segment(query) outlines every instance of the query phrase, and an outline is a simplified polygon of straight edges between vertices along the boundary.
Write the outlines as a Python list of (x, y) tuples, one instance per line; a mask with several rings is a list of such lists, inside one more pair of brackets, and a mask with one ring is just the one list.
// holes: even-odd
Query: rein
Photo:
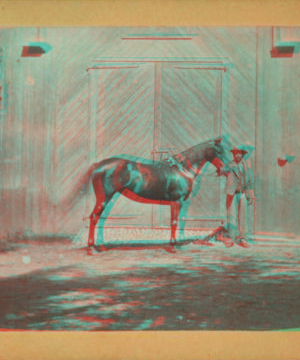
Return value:
[[(199, 171), (195, 166), (191, 164), (189, 160), (185, 158), (180, 154), (178, 155), (175, 156), (177, 157), (171, 157), (166, 160), (166, 163), (168, 163), (170, 167), (175, 166), (182, 172), (184, 173), (188, 173), (189, 176), (191, 176), (190, 170), (195, 174), (193, 175), (197, 175)], [(178, 161), (178, 159), (179, 157), (182, 162)]]

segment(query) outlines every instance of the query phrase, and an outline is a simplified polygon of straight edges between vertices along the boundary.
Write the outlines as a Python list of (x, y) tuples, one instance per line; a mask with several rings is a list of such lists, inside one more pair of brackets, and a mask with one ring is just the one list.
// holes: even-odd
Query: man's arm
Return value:
[(246, 191), (246, 195), (249, 205), (253, 204), (253, 203), (255, 200), (254, 188), (253, 173), (252, 166), (252, 162), (249, 158), (248, 160), (246, 160), (247, 178)]

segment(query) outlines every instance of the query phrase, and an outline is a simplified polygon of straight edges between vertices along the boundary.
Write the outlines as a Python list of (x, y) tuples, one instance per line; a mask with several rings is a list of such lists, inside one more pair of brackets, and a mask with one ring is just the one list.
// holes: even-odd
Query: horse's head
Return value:
[(230, 159), (228, 155), (228, 149), (230, 145), (229, 146), (228, 140), (226, 136), (224, 136), (216, 139), (212, 140), (212, 146), (211, 146), (209, 155), (208, 160), (216, 167), (218, 175), (220, 175), (220, 170), (230, 163)]

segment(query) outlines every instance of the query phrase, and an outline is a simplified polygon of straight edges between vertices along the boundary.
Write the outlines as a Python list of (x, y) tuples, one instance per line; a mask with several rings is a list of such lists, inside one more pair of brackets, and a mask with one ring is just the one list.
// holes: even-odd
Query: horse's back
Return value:
[(94, 172), (95, 173), (103, 172), (103, 171), (115, 169), (120, 168), (118, 169), (127, 167), (132, 168), (145, 168), (153, 170), (165, 165), (162, 163), (157, 161), (153, 162), (152, 160), (140, 158), (137, 158), (138, 161), (136, 161), (134, 156), (123, 157), (119, 156), (104, 159), (97, 163), (95, 163)]

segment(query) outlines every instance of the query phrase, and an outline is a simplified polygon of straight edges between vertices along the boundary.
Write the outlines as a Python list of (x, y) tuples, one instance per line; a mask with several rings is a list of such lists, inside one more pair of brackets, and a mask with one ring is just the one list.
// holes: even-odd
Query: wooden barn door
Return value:
[[(160, 59), (140, 62), (134, 61), (123, 62), (109, 61), (98, 63), (89, 70), (90, 79), (90, 163), (121, 154), (126, 154), (138, 158), (160, 160), (228, 131), (228, 65), (214, 65), (198, 62), (171, 61)], [(222, 179), (215, 177), (216, 171), (211, 164), (206, 170), (206, 175), (201, 177), (197, 185), (199, 191), (195, 191), (187, 215), (186, 227), (213, 226), (225, 217), (225, 202), (222, 196), (224, 183)], [(120, 195), (107, 219), (106, 226), (135, 226), (170, 227), (170, 207), (136, 203)]]
[[(92, 162), (122, 154), (128, 155), (134, 159), (144, 158), (151, 160), (151, 153), (153, 146), (154, 92), (155, 86), (153, 64), (141, 63), (115, 63), (106, 63), (90, 70), (91, 90), (92, 95), (90, 116), (91, 122), (90, 133), (91, 145), (90, 154)], [(151, 225), (152, 206), (131, 201), (125, 197), (119, 196), (107, 217), (106, 226), (147, 226)]]
[[(228, 115), (228, 68), (224, 67), (199, 64), (179, 63), (164, 63), (162, 71), (161, 130), (161, 150), (169, 149), (170, 154), (176, 154), (197, 144), (219, 136), (226, 131)], [(185, 226), (190, 228), (202, 226), (207, 227), (215, 227), (225, 218), (224, 179), (217, 177), (215, 167), (207, 162), (203, 175), (199, 176), (192, 193), (191, 202), (185, 215), (187, 221)], [(161, 224), (168, 224), (170, 217), (168, 211), (162, 209)]]

